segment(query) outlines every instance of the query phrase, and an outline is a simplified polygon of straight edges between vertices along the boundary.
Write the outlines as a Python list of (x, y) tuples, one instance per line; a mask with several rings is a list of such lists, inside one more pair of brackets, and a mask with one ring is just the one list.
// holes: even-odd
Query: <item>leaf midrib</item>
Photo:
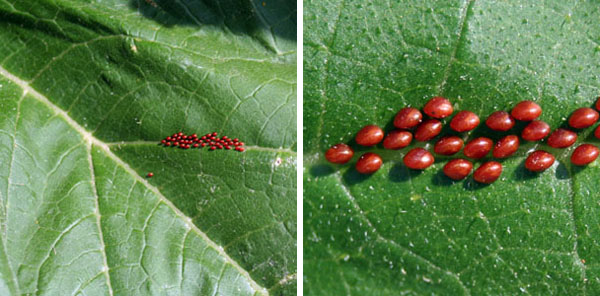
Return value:
[(94, 214), (96, 218), (99, 236), (100, 244), (102, 251), (102, 258), (105, 268), (102, 273), (105, 273), (108, 288), (109, 292), (109, 295), (113, 296), (113, 291), (111, 282), (110, 277), (109, 268), (106, 254), (106, 250), (104, 240), (104, 236), (102, 231), (101, 222), (101, 215), (99, 211), (100, 207), (98, 202), (99, 198), (97, 190), (92, 153), (92, 144), (89, 140), (86, 144), (86, 148), (89, 167), (90, 171), (91, 183), (94, 196)]
[[(9, 170), (7, 178), (7, 187), (6, 194), (7, 192), (6, 200), (8, 204), (8, 198), (10, 195), (10, 190), (11, 186), (10, 181), (12, 177), (12, 170), (14, 163), (14, 158), (16, 146), (16, 138), (18, 123), (20, 115), (20, 111), (21, 103), (26, 95), (24, 92), (17, 103), (17, 106), (15, 120), (15, 125), (13, 133), (13, 143), (11, 151), (11, 160), (9, 164)], [(6, 242), (6, 233), (3, 233), (2, 240), (3, 248), (7, 262), (7, 267), (12, 275), (12, 279), (14, 283), (17, 295), (20, 294), (20, 289), (15, 272), (11, 266), (9, 258), (7, 253)], [(5, 212), (4, 217), (9, 217)], [(5, 204), (5, 210), (7, 208)], [(5, 220), (5, 226), (7, 224)], [(3, 230), (6, 231), (6, 229)]]
[[(251, 287), (257, 292), (263, 295), (268, 295), (267, 289), (261, 286), (250, 276), (248, 271), (243, 268), (224, 251), (223, 248), (213, 241), (193, 223), (191, 219), (182, 212), (154, 186), (134, 171), (130, 166), (111, 151), (109, 145), (96, 138), (66, 113), (66, 112), (55, 105), (46, 97), (31, 87), (28, 82), (23, 80), (9, 72), (4, 67), (0, 66), (0, 75), (17, 85), (23, 90), (23, 95), (20, 101), (25, 98), (27, 94), (31, 94), (35, 99), (44, 104), (62, 118), (83, 137), (89, 147), (88, 152), (88, 156), (91, 160), (91, 145), (99, 146), (105, 153), (110, 158), (119, 166), (120, 166), (138, 182), (142, 184), (152, 192), (157, 195), (158, 199), (166, 205), (193, 231), (211, 247), (228, 263), (247, 279)], [(99, 218), (98, 195), (95, 194), (95, 212), (98, 216), (98, 227), (101, 228)], [(106, 253), (103, 247), (102, 251), (106, 272), (108, 274), (109, 267), (106, 261)], [(16, 285), (19, 285), (13, 271), (13, 277)], [(94, 177), (93, 172), (93, 164), (90, 164), (92, 171), (92, 181)], [(109, 278), (107, 277), (107, 283), (110, 288)], [(95, 181), (93, 185), (96, 194)], [(103, 241), (103, 237), (99, 238)]]
[[(296, 156), (297, 152), (290, 149), (281, 147), (277, 148), (266, 147), (253, 145), (244, 145), (245, 150), (250, 151), (260, 151), (267, 152), (282, 153), (289, 154), (292, 156)], [(115, 146), (137, 146), (150, 145), (154, 146), (160, 143), (160, 139), (155, 141), (129, 141), (109, 142), (104, 144), (110, 147)]]

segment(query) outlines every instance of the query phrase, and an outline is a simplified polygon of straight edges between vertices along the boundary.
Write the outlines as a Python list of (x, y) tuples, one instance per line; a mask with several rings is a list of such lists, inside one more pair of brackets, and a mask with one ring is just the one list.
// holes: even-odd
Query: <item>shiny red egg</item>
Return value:
[(427, 102), (423, 109), (425, 113), (431, 117), (440, 119), (441, 118), (445, 118), (453, 113), (453, 109), (452, 105), (449, 100), (445, 98), (437, 96), (439, 97), (434, 97)]
[(444, 174), (448, 177), (454, 180), (459, 180), (463, 179), (471, 173), (473, 166), (471, 162), (467, 160), (463, 159), (453, 159), (446, 164), (443, 169)]
[(343, 164), (348, 162), (353, 157), (354, 153), (353, 149), (349, 146), (343, 143), (339, 143), (330, 147), (326, 152), (325, 157), (328, 161), (332, 163)]
[(475, 170), (473, 178), (477, 182), (486, 184), (490, 184), (494, 182), (499, 178), (501, 174), (503, 169), (502, 165), (498, 162), (494, 161), (483, 163), (480, 167)]

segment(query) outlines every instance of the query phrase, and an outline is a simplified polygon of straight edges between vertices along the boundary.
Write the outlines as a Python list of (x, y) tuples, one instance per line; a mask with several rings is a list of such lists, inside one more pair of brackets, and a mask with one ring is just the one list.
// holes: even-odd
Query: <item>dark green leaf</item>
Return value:
[[(185, 0), (179, 1), (0, 1), (0, 200), (0, 295), (294, 295), (296, 271), (296, 147), (295, 4), (289, 1), (262, 2)], [(216, 131), (227, 136), (239, 138), (247, 144), (247, 152), (167, 149), (157, 145), (161, 138), (178, 131), (201, 134)], [(144, 178), (149, 171), (154, 173), (153, 179)]]
[[(434, 94), (451, 98), (456, 110), (472, 110), (484, 120), (492, 111), (509, 109), (520, 100), (536, 100), (544, 110), (541, 118), (555, 128), (564, 124), (570, 113), (577, 108), (592, 105), (600, 93), (600, 23), (596, 20), (600, 9), (597, 1), (389, 1), (307, 1), (304, 12), (304, 74), (304, 144), (305, 148), (304, 199), (304, 290), (307, 295), (422, 295), (514, 295), (522, 293), (536, 295), (592, 295), (600, 293), (598, 239), (600, 233), (599, 170), (597, 162), (585, 168), (572, 167), (568, 159), (572, 149), (561, 150), (551, 149), (544, 144), (526, 143), (516, 155), (503, 162), (504, 172), (497, 182), (488, 186), (479, 185), (470, 178), (453, 183), (440, 172), (448, 158), (439, 158), (432, 167), (421, 173), (409, 170), (401, 163), (403, 155), (416, 144), (399, 151), (384, 151), (380, 148), (358, 149), (353, 162), (336, 167), (325, 162), (324, 153), (329, 146), (341, 142), (351, 142), (355, 133), (365, 124), (377, 124), (390, 131), (394, 114), (404, 106), (422, 107)], [(523, 164), (527, 151), (534, 148), (547, 149), (560, 160), (546, 172), (534, 174), (525, 171)], [(363, 151), (379, 151), (384, 159), (383, 168), (371, 176), (360, 176), (352, 165)], [(497, 139), (505, 134), (492, 132), (482, 124), (468, 138), (483, 135)], [(579, 142), (598, 143), (587, 130), (580, 133)]]

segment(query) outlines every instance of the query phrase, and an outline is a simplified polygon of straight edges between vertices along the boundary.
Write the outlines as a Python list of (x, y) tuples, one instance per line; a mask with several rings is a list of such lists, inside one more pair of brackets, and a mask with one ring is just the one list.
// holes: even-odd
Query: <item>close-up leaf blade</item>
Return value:
[[(0, 186), (0, 217), (2, 236), (0, 263), (0, 295), (295, 295), (296, 283), (296, 3), (288, 1), (261, 2), (249, 1), (123, 1), (0, 1)], [(245, 142), (245, 151), (171, 148), (158, 145), (162, 138), (181, 131), (189, 134), (215, 132)]]
[[(492, 131), (483, 124), (488, 115), (497, 110), (508, 111), (521, 100), (536, 101), (544, 109), (541, 118), (553, 129), (567, 126), (567, 119), (576, 108), (593, 106), (600, 93), (600, 26), (594, 19), (600, 8), (598, 1), (448, 1), (418, 2), (307, 1), (304, 10), (304, 294), (309, 295), (433, 295), (572, 295), (597, 294), (600, 288), (597, 235), (599, 231), (597, 181), (599, 172), (596, 162), (584, 167), (575, 166), (569, 161), (573, 149), (581, 143), (599, 144), (591, 128), (578, 131), (578, 143), (567, 149), (554, 149), (541, 142), (524, 141), (516, 154), (502, 161), (503, 171), (499, 180), (490, 185), (479, 184), (470, 176), (460, 181), (451, 181), (441, 170), (449, 159), (463, 157), (462, 152), (452, 157), (435, 155), (435, 164), (423, 171), (407, 169), (402, 160), (410, 148), (423, 147), (432, 151), (435, 141), (416, 142), (399, 151), (357, 146), (353, 136), (365, 125), (375, 124), (390, 132), (394, 116), (403, 106), (421, 109), (432, 96), (445, 96), (452, 102), (455, 111), (470, 110), (480, 117), (482, 124), (470, 133), (457, 134), (444, 126), (441, 135), (456, 134), (468, 141), (478, 136), (489, 137), (495, 141), (508, 134), (521, 135), (522, 121), (507, 133)], [(523, 165), (529, 152), (538, 149), (550, 151), (558, 160), (544, 173), (531, 173)], [(355, 149), (354, 159), (345, 165), (326, 163), (325, 150), (336, 143), (347, 143)], [(353, 166), (359, 156), (367, 151), (379, 153), (384, 161), (380, 170), (371, 175), (360, 175)], [(492, 156), (473, 162), (475, 169)]]

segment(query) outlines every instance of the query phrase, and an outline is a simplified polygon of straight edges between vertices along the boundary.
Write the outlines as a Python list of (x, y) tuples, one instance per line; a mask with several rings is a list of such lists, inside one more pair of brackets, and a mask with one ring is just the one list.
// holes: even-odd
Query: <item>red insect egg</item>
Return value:
[(579, 108), (573, 112), (568, 121), (569, 125), (574, 128), (579, 129), (587, 128), (595, 123), (598, 119), (600, 115), (597, 111), (591, 108)]
[(173, 145), (175, 146), (179, 146), (179, 142), (174, 142)]
[(165, 146), (170, 146), (171, 144), (172, 143), (169, 142), (165, 143)]
[(201, 147), (205, 147), (207, 144), (206, 143), (202, 143), (201, 146)]
[(384, 135), (382, 129), (375, 125), (367, 125), (360, 130), (357, 134), (355, 138), (357, 144), (364, 146), (372, 146), (378, 144), (383, 139)]
[(232, 148), (230, 146), (226, 145), (223, 147), (227, 150), (230, 150)]
[(198, 145), (197, 143), (193, 145), (194, 148), (198, 148), (199, 147), (199, 143)]
[(170, 136), (166, 138), (167, 141), (171, 141), (171, 137)]
[(515, 121), (509, 113), (504, 111), (494, 111), (486, 120), (486, 125), (491, 129), (495, 131), (507, 131), (515, 125)]
[(545, 151), (541, 150), (537, 150), (529, 154), (525, 162), (525, 166), (529, 171), (536, 172), (540, 172), (545, 170), (549, 168), (555, 161), (555, 157), (551, 154)]
[(434, 118), (445, 118), (453, 113), (453, 108), (449, 100), (445, 98), (441, 97), (434, 97), (429, 100), (426, 104), (423, 109), (426, 114)]
[(211, 146), (210, 149), (211, 150), (215, 150), (218, 149), (214, 146)]
[(154, 176), (155, 175), (151, 172), (150, 171), (147, 175), (148, 178), (150, 178)]
[(385, 149), (399, 149), (403, 148), (407, 146), (411, 143), (413, 136), (410, 132), (398, 130), (390, 131), (383, 141), (383, 145)]
[(180, 137), (184, 135), (182, 134), (184, 133), (180, 132), (176, 135)]
[(241, 147), (239, 147), (238, 151), (242, 152), (246, 149), (245, 148)]
[(407, 107), (400, 110), (396, 115), (393, 122), (394, 126), (400, 129), (409, 129), (414, 127), (419, 124), (422, 120), (422, 114), (418, 109), (414, 108)]
[(233, 141), (234, 142), (239, 142), (239, 139), (238, 138), (234, 138)]
[(469, 131), (473, 129), (479, 125), (480, 121), (479, 117), (474, 113), (470, 111), (459, 111), (453, 118), (450, 123), (450, 127), (454, 130), (458, 132), (464, 132)]
[(462, 139), (456, 136), (449, 136), (441, 138), (435, 145), (434, 148), (434, 153), (441, 155), (451, 155), (455, 154), (461, 150), (464, 144)]
[(581, 166), (586, 165), (594, 161), (598, 156), (600, 151), (596, 146), (589, 144), (582, 144), (576, 148), (573, 152), (571, 156), (571, 162), (576, 165)]
[(519, 145), (519, 138), (514, 135), (509, 135), (500, 139), (494, 146), (492, 154), (496, 158), (505, 158), (510, 156), (515, 153), (518, 149)]
[(474, 173), (474, 180), (480, 183), (490, 184), (496, 181), (500, 176), (502, 172), (502, 165), (498, 162), (494, 161), (490, 161), (482, 164)]
[(422, 148), (415, 148), (411, 150), (404, 156), (403, 161), (406, 166), (411, 169), (419, 170), (423, 170), (432, 165), (435, 159), (432, 154), (428, 151)]
[(531, 141), (537, 141), (541, 140), (547, 136), (550, 132), (550, 128), (548, 124), (543, 121), (539, 120), (535, 120), (528, 124), (522, 131), (521, 136), (524, 140)]
[(219, 134), (217, 132), (213, 132), (212, 135), (212, 136), (216, 136), (215, 137)]
[(480, 137), (474, 139), (465, 145), (463, 150), (463, 154), (467, 157), (475, 159), (481, 158), (485, 156), (489, 153), (493, 146), (493, 142), (491, 139), (484, 137)]
[(166, 140), (162, 140), (161, 142), (162, 144), (166, 144), (167, 141)]
[(563, 128), (559, 128), (552, 132), (548, 138), (547, 143), (550, 147), (557, 148), (564, 148), (568, 147), (572, 145), (576, 142), (577, 138), (577, 134), (574, 132)]
[(540, 106), (534, 102), (530, 101), (523, 101), (519, 103), (512, 109), (511, 114), (515, 119), (523, 121), (531, 121), (535, 119), (541, 115), (542, 111)]
[(415, 132), (414, 137), (417, 141), (426, 141), (430, 140), (435, 137), (441, 132), (442, 128), (442, 123), (438, 120), (434, 119), (430, 119), (425, 121), (418, 126)]
[(195, 133), (191, 135), (193, 139), (194, 138), (197, 138), (197, 134)]
[(453, 159), (446, 164), (443, 169), (444, 174), (451, 179), (455, 180), (459, 180), (463, 179), (471, 173), (473, 166), (471, 162), (467, 160), (463, 159)]
[(358, 172), (364, 174), (371, 174), (375, 172), (380, 168), (382, 164), (382, 160), (380, 156), (379, 155), (374, 153), (369, 152), (362, 155), (361, 156), (357, 162), (355, 167)]
[[(343, 143), (339, 143), (330, 147), (325, 154), (325, 158), (332, 163), (342, 164), (346, 163), (353, 157), (354, 153), (353, 149), (349, 146)], [(235, 149), (238, 150), (238, 148)]]

